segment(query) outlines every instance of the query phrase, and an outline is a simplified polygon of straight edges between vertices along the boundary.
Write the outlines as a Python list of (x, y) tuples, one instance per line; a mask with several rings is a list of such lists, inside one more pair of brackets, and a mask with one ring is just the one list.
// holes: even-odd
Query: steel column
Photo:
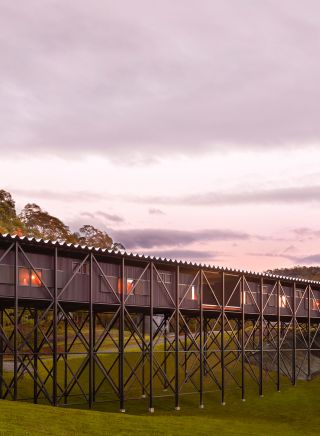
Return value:
[(280, 307), (280, 282), (278, 279), (277, 284), (277, 390), (280, 391), (280, 369), (281, 357), (280, 352), (281, 352), (280, 348), (281, 340), (281, 328)]
[(175, 317), (175, 409), (180, 411), (180, 407), (179, 388), (180, 390), (179, 381), (179, 345), (180, 321), (179, 312), (180, 314), (179, 305), (179, 291), (180, 273), (180, 269), (178, 265), (176, 268), (176, 272), (175, 295), (175, 312), (176, 310)]
[(35, 404), (37, 403), (38, 399), (38, 387), (37, 383), (38, 375), (38, 352), (39, 354), (38, 345), (38, 311), (36, 308), (34, 311), (34, 342), (33, 346), (34, 366), (34, 373), (33, 378), (34, 376), (33, 383), (34, 381), (33, 389), (34, 391), (33, 396), (33, 400)]
[(221, 318), (220, 343), (221, 359), (220, 358), (221, 366), (221, 401), (222, 405), (225, 405), (225, 378), (224, 353), (224, 338), (225, 330), (224, 326), (225, 322), (225, 274), (226, 273), (222, 272), (222, 297)]
[(54, 300), (53, 311), (53, 405), (56, 406), (57, 404), (57, 333), (58, 311), (58, 278), (57, 274), (58, 268), (58, 250), (56, 246), (54, 249), (54, 292), (53, 296)]
[(96, 356), (96, 348), (95, 350), (96, 342), (96, 315), (95, 311), (92, 312), (93, 318), (93, 332), (92, 330), (93, 349), (92, 351), (93, 355), (92, 364), (93, 368), (92, 381), (92, 401), (95, 402), (96, 398), (96, 360), (95, 362)]
[(93, 311), (93, 256), (90, 252), (89, 276), (89, 408), (92, 408), (94, 399), (94, 325), (93, 316), (94, 318)]
[(260, 336), (260, 357), (259, 378), (259, 395), (263, 397), (263, 380), (264, 354), (263, 356), (264, 350), (264, 343), (263, 345), (264, 339), (264, 313), (263, 309), (264, 305), (263, 290), (264, 283), (263, 278), (261, 278), (260, 283)]
[(307, 376), (308, 380), (311, 380), (311, 287), (312, 286), (308, 285), (308, 363), (307, 361), (308, 367), (308, 374)]
[(18, 388), (17, 384), (18, 380), (17, 376), (18, 368), (18, 320), (19, 316), (18, 299), (19, 272), (19, 258), (18, 260), (19, 254), (19, 247), (17, 242), (15, 242), (15, 271), (14, 294), (14, 390), (13, 399), (17, 401), (18, 392)]
[(124, 383), (124, 329), (125, 307), (125, 301), (124, 296), (126, 287), (125, 284), (125, 263), (124, 258), (122, 258), (121, 269), (121, 286), (120, 305), (119, 328), (119, 389), (120, 411), (125, 413)]
[(154, 272), (154, 266), (153, 262), (151, 262), (150, 267), (150, 277), (151, 275), (150, 284), (150, 309), (149, 313), (150, 317), (149, 334), (150, 335), (149, 342), (149, 412), (154, 413), (153, 396), (153, 341), (153, 304)]
[(3, 318), (4, 320), (3, 313), (3, 309), (1, 309), (0, 312), (0, 399), (2, 399), (2, 395), (3, 395), (2, 391), (3, 381), (3, 361), (4, 357), (3, 355), (4, 351), (3, 342)]
[(67, 362), (68, 358), (68, 321), (66, 316), (67, 314), (66, 312), (64, 319), (64, 404), (67, 404), (68, 398), (67, 390), (68, 382), (68, 366)]
[(142, 346), (142, 375), (141, 373), (142, 381), (142, 398), (145, 398), (146, 396), (145, 385), (145, 355), (146, 351), (145, 342), (146, 331), (145, 320), (145, 316), (143, 313), (142, 326), (142, 339), (143, 337)]
[(167, 357), (168, 359), (167, 344), (168, 341), (167, 336), (167, 319), (168, 319), (167, 315), (165, 315), (164, 322), (164, 339), (163, 343), (164, 347), (164, 362), (163, 360), (164, 373), (163, 386), (164, 390), (167, 390)]
[(241, 302), (241, 327), (242, 325), (241, 334), (241, 395), (242, 401), (245, 401), (245, 306), (244, 302), (245, 302), (244, 276), (242, 276), (241, 279), (241, 291), (242, 295)]
[(292, 342), (293, 340), (292, 347), (293, 347), (292, 354), (292, 383), (295, 387), (296, 383), (296, 283), (294, 283), (293, 286), (293, 320), (292, 318), (293, 325)]
[(200, 355), (200, 408), (204, 408), (203, 399), (203, 385), (204, 365), (204, 353), (203, 344), (204, 346), (203, 339), (203, 287), (203, 272), (204, 271), (200, 270), (200, 296), (199, 300), (200, 306)]

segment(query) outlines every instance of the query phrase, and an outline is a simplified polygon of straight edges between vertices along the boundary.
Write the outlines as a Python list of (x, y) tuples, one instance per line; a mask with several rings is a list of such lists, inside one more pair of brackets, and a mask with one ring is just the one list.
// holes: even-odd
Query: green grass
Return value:
[(256, 392), (256, 387), (249, 383), (247, 401), (242, 403), (238, 390), (230, 390), (227, 394), (227, 405), (220, 406), (218, 393), (205, 395), (205, 409), (198, 409), (198, 395), (187, 395), (182, 397), (180, 411), (173, 410), (173, 398), (156, 398), (155, 403), (155, 411), (154, 415), (148, 414), (146, 401), (128, 401), (126, 405), (128, 411), (125, 415), (118, 412), (106, 412), (106, 410), (117, 410), (117, 403), (98, 404), (99, 411), (90, 411), (82, 409), (60, 408), (19, 402), (5, 401), (0, 401), (0, 434), (50, 434), (70, 435), (81, 434), (126, 434), (203, 435), (207, 434), (228, 435), (318, 435), (320, 426), (320, 407), (319, 403), (320, 383), (319, 378), (309, 382), (299, 382), (296, 387), (285, 386), (282, 392), (278, 393), (268, 386), (265, 398), (260, 398)]

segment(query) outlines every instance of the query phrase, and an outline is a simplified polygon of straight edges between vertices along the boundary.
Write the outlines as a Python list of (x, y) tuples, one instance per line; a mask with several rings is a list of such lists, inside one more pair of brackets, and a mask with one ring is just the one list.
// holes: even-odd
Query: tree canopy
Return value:
[(81, 227), (78, 232), (72, 232), (69, 227), (58, 218), (50, 214), (35, 203), (27, 203), (18, 215), (16, 211), (15, 202), (10, 193), (4, 190), (0, 190), (0, 233), (18, 234), (20, 236), (24, 235), (32, 237), (39, 238), (62, 241), (71, 243), (111, 249), (125, 249), (120, 242), (114, 243), (111, 237), (104, 231), (96, 228), (92, 225), (86, 224)]

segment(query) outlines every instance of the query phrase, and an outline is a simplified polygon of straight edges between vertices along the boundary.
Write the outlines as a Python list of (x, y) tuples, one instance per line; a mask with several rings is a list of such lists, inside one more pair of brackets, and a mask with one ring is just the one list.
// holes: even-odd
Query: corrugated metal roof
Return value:
[(284, 280), (287, 281), (291, 281), (309, 284), (315, 284), (320, 286), (320, 282), (301, 278), (263, 273), (248, 270), (231, 268), (214, 265), (206, 264), (174, 259), (129, 252), (125, 250), (115, 250), (103, 248), (97, 248), (92, 246), (68, 243), (64, 241), (54, 241), (31, 237), (6, 234), (0, 234), (0, 240), (21, 240), (21, 241), (34, 243), (44, 246), (48, 245), (64, 247), (70, 249), (88, 251), (92, 251), (103, 254), (103, 253), (119, 257), (119, 255), (129, 258), (136, 258), (148, 261), (160, 261), (167, 264), (201, 268), (214, 271), (222, 271), (230, 273), (245, 274), (249, 274), (253, 276)]

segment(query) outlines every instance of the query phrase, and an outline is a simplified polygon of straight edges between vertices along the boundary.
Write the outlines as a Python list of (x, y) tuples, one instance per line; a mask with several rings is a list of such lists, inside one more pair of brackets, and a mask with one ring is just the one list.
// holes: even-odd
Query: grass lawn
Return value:
[[(48, 406), (0, 400), (0, 434), (57, 434), (64, 435), (87, 434), (130, 434), (199, 435), (203, 434), (230, 435), (318, 435), (320, 430), (320, 404), (319, 400), (320, 386), (320, 378), (309, 382), (299, 382), (297, 387), (285, 386), (280, 394), (269, 387), (264, 398), (260, 398), (253, 390), (253, 386), (249, 389), (247, 401), (243, 403), (239, 398), (239, 392), (232, 390), (227, 395), (227, 405), (220, 406), (217, 394), (205, 394), (205, 409), (198, 409), (197, 395), (187, 395), (182, 398), (181, 411), (173, 411), (173, 398), (159, 398), (155, 400), (155, 413), (152, 415), (146, 412), (147, 404), (143, 401), (127, 401), (127, 413), (109, 412), (103, 410), (110, 410), (110, 404), (100, 404), (97, 410), (92, 411)], [(117, 404), (113, 404), (111, 409), (117, 410)]]

